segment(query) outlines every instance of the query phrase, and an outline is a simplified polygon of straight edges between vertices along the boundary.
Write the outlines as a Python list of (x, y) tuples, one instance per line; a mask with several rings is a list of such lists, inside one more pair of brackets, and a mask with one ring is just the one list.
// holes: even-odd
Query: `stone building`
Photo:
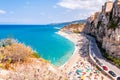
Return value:
[(113, 1), (112, 0), (108, 0), (105, 4), (105, 13), (107, 13), (111, 11), (113, 7)]

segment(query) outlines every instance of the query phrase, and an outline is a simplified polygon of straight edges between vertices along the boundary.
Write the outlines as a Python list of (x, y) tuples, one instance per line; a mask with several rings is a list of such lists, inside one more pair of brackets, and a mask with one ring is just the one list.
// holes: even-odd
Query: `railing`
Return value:
[(92, 54), (91, 45), (91, 40), (89, 40), (89, 56), (96, 66), (100, 68), (104, 74), (108, 75), (108, 77), (109, 77), (113, 80), (114, 80), (116, 79), (112, 77), (108, 72), (104, 71), (102, 67), (98, 65), (99, 64), (95, 62), (97, 61), (93, 58)]

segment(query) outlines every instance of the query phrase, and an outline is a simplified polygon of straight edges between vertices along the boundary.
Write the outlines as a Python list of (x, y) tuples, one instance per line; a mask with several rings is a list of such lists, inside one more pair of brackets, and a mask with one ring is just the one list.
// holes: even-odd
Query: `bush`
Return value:
[(73, 30), (74, 33), (79, 33), (81, 32), (77, 30)]
[(97, 44), (103, 56), (104, 57), (108, 60), (110, 61), (115, 65), (119, 67), (120, 67), (120, 60), (110, 55), (107, 54), (109, 53), (106, 53), (105, 49), (103, 49), (101, 44), (98, 42), (97, 43)]
[(102, 21), (98, 21), (97, 28), (99, 28), (101, 24)]
[(23, 61), (28, 58), (31, 57), (29, 56), (33, 54), (33, 50), (32, 52), (31, 48), (27, 47), (23, 44), (11, 44), (13, 45), (9, 45), (5, 47), (0, 49), (0, 53), (1, 59), (0, 59), (2, 63), (8, 62), (11, 63), (19, 62)]
[(32, 56), (36, 58), (40, 58), (41, 57), (37, 54), (39, 53), (33, 52)]
[(109, 28), (112, 28), (113, 29), (117, 27), (119, 25), (113, 21), (111, 21), (110, 24)]
[[(4, 40), (0, 40), (0, 68), (7, 69), (13, 69), (15, 68), (11, 66), (19, 63), (24, 63), (25, 61), (25, 63), (30, 61), (30, 58), (40, 58), (40, 56), (29, 47), (28, 47), (23, 44), (19, 44), (16, 40), (12, 39), (2, 39)], [(45, 63), (45, 60), (44, 61)]]

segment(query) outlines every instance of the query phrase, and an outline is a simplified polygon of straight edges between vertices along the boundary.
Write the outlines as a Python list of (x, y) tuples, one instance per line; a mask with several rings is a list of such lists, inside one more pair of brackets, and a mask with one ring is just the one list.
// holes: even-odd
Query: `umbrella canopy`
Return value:
[(81, 76), (81, 79), (84, 80), (85, 77), (83, 76)]
[(76, 70), (77, 73), (81, 73), (83, 71), (81, 70)]

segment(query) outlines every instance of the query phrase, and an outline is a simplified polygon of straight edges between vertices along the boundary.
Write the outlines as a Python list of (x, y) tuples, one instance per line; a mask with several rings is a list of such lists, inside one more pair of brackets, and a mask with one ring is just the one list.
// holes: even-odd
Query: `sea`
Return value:
[(23, 43), (27, 46), (29, 46), (35, 51), (39, 54), (39, 56), (47, 60), (52, 64), (57, 66), (61, 66), (70, 58), (73, 53), (75, 48), (73, 43), (67, 39), (62, 36), (59, 35), (55, 33), (58, 32), (60, 28), (61, 28), (65, 25), (0, 25), (0, 39), (7, 38), (12, 38), (16, 39), (21, 43)]

